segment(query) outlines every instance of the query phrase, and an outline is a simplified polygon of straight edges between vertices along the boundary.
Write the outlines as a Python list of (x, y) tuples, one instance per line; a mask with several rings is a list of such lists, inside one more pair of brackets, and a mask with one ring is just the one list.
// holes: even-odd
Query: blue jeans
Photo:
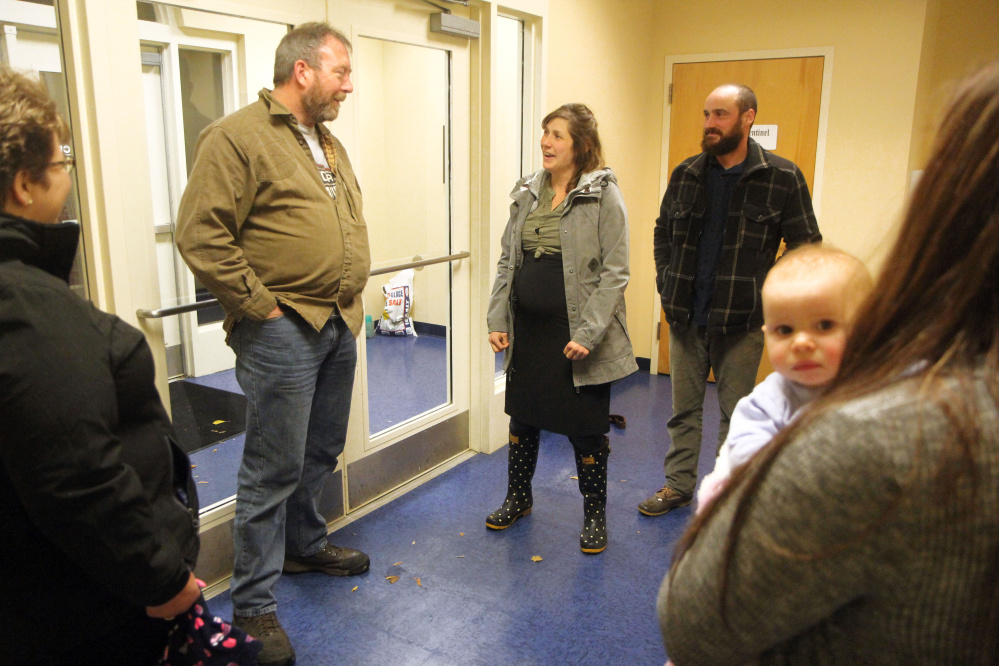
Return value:
[(714, 369), (720, 413), (718, 441), (720, 447), (727, 435), (731, 416), (738, 401), (753, 390), (764, 346), (763, 332), (759, 329), (728, 335), (715, 335), (706, 333), (703, 327), (692, 326), (679, 333), (671, 326), (669, 333), (673, 415), (666, 425), (672, 440), (664, 461), (665, 484), (684, 495), (691, 495), (696, 487), (698, 462), (702, 441), (702, 419), (706, 384), (710, 370)]
[(236, 323), (228, 342), (237, 356), (236, 377), (247, 398), (246, 437), (237, 488), (234, 527), (234, 570), (231, 587), (235, 616), (257, 616), (277, 609), (274, 587), (281, 574), (285, 553), (305, 557), (323, 550), (327, 534), (326, 520), (316, 506), (325, 482), (332, 475), (345, 443), (357, 355), (356, 341), (342, 319), (334, 314), (318, 332), (291, 310), (285, 316), (261, 321), (242, 320)]

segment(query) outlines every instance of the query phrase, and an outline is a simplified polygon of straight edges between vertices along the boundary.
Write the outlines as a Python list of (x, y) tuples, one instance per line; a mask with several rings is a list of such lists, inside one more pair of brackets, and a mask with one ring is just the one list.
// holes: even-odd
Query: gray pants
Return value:
[(721, 416), (719, 428), (719, 445), (723, 444), (728, 432), (730, 419), (737, 402), (753, 390), (763, 348), (763, 333), (759, 329), (728, 335), (707, 334), (704, 327), (692, 326), (679, 333), (671, 327), (669, 334), (673, 414), (667, 425), (671, 441), (664, 463), (666, 485), (685, 495), (692, 494), (696, 485), (698, 463), (702, 440), (703, 404), (709, 370), (714, 370)]

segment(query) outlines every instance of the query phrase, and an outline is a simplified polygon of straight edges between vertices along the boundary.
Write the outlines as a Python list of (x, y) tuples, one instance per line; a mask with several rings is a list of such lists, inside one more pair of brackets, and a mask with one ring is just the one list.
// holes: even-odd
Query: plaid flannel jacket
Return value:
[[(746, 168), (732, 195), (715, 282), (715, 291), (708, 319), (708, 328), (713, 333), (728, 334), (749, 330), (763, 325), (760, 290), (766, 274), (773, 265), (782, 237), (790, 249), (806, 243), (822, 241), (806, 183), (795, 163), (764, 150), (750, 137)], [(690, 322), (693, 310), (693, 288), (697, 249), (707, 205), (704, 177), (708, 155), (703, 153), (685, 160), (673, 170), (662, 202), (654, 233), (654, 252), (658, 290), (668, 323), (682, 331)]]

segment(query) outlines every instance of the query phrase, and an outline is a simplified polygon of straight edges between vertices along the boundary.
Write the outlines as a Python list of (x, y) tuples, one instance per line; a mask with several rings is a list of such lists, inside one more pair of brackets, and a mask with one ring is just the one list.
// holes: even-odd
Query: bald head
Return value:
[(750, 88), (739, 84), (725, 84), (714, 89), (705, 101), (704, 112), (704, 127), (701, 148), (707, 153), (715, 156), (722, 165), (726, 169), (742, 162), (746, 157), (749, 131), (756, 118), (756, 97)]
[(746, 85), (730, 83), (721, 85), (712, 91), (711, 95), (719, 94), (725, 98), (734, 102), (739, 110), (739, 113), (742, 114), (749, 110), (757, 111), (757, 99), (755, 93)]

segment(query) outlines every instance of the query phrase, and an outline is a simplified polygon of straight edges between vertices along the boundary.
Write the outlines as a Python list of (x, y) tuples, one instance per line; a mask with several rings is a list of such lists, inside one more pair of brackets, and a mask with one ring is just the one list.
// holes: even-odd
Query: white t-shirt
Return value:
[(315, 125), (310, 127), (297, 123), (299, 129), (311, 151), (318, 167), (324, 167), (329, 170), (329, 165), (319, 139), (318, 131)]
[(325, 187), (332, 198), (336, 199), (336, 179), (335, 175), (330, 167), (319, 138), (317, 126), (309, 128), (296, 121), (299, 129), (313, 156), (315, 165), (321, 179)]

